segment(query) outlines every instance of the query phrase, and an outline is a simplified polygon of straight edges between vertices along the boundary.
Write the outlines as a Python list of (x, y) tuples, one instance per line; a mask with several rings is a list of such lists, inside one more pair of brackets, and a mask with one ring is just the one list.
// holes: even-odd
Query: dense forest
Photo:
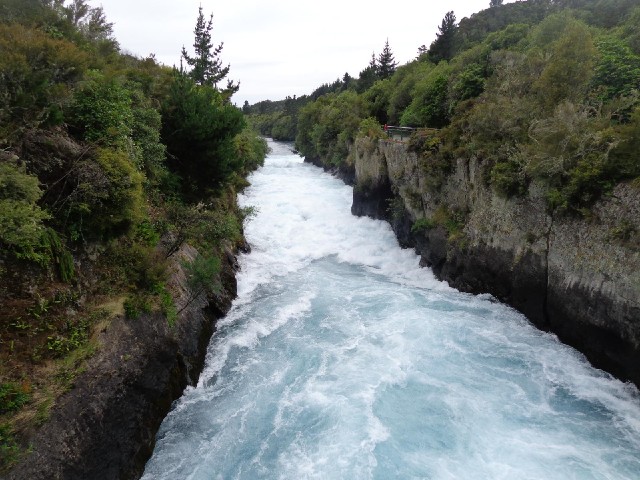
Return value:
[(171, 325), (179, 314), (167, 285), (167, 260), (187, 242), (201, 253), (185, 267), (195, 289), (216, 290), (223, 252), (242, 241), (242, 220), (249, 213), (236, 207), (236, 192), (246, 185), (245, 174), (260, 165), (267, 152), (266, 142), (247, 126), (242, 112), (229, 101), (239, 85), (228, 79), (229, 69), (220, 59), (222, 47), (212, 45), (212, 18), (206, 19), (201, 8), (194, 28), (193, 53), (183, 48), (183, 67), (179, 70), (158, 64), (153, 55), (142, 59), (122, 52), (102, 7), (92, 7), (86, 0), (0, 0), (0, 305), (0, 470), (16, 461), (29, 431), (46, 421), (57, 396), (73, 386), (74, 379), (96, 347), (91, 332), (119, 313), (134, 321), (146, 312), (162, 312)]
[(347, 163), (356, 136), (383, 136), (382, 124), (416, 127), (410, 147), (421, 154), (423, 166), (432, 175), (434, 187), (458, 159), (475, 158), (489, 165), (486, 181), (503, 196), (523, 195), (533, 179), (546, 185), (549, 209), (588, 217), (589, 205), (620, 181), (636, 179), (640, 174), (640, 96), (640, 7), (634, 0), (531, 0), (505, 4), (494, 0), (487, 9), (457, 22), (454, 11), (446, 14), (431, 45), (418, 47), (416, 59), (398, 67), (387, 43), (380, 55), (374, 55), (357, 79), (346, 75), (306, 96), (243, 106), (251, 121), (263, 134), (295, 141), (298, 150), (309, 159), (318, 159), (337, 168)]

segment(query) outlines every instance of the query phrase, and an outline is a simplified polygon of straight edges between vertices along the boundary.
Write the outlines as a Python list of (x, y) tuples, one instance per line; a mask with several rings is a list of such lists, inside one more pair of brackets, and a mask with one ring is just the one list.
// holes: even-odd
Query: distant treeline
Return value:
[(428, 128), (413, 139), (412, 148), (421, 153), (434, 176), (446, 174), (457, 159), (476, 159), (490, 164), (488, 182), (504, 196), (521, 195), (532, 180), (540, 180), (546, 185), (549, 208), (586, 215), (590, 204), (618, 182), (640, 176), (640, 31), (640, 7), (635, 0), (531, 0), (505, 4), (493, 0), (489, 8), (457, 22), (454, 12), (448, 12), (438, 28), (437, 38), (431, 45), (418, 47), (416, 60), (397, 67), (387, 43), (381, 54), (374, 57), (357, 78), (344, 77), (319, 88), (310, 95), (276, 102), (265, 101), (243, 108), (249, 119), (263, 134), (296, 141), (296, 147), (303, 155), (337, 165), (344, 163), (357, 135), (380, 135), (383, 124)]

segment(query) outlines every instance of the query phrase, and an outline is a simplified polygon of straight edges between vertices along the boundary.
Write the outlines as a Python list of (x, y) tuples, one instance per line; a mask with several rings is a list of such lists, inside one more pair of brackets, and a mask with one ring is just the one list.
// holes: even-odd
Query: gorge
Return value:
[(219, 322), (207, 354), (207, 363), (196, 387), (189, 387), (161, 425), (153, 455), (142, 478), (469, 478), (632, 478), (640, 467), (640, 409), (637, 389), (591, 367), (581, 354), (531, 325), (525, 317), (487, 295), (464, 294), (437, 280), (410, 249), (401, 249), (387, 223), (350, 215), (352, 189), (291, 153), (287, 145), (272, 143), (273, 151), (263, 167), (249, 177), (252, 184), (240, 198), (241, 204), (255, 206), (259, 213), (245, 226), (252, 253), (239, 257), (238, 297), (227, 317)]

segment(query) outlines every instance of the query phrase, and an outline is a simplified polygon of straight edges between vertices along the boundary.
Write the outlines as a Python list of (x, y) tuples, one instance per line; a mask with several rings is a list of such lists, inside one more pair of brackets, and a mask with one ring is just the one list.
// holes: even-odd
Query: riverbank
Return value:
[[(402, 246), (415, 248), (422, 258), (422, 264), (431, 268), (437, 277), (464, 292), (489, 293), (525, 314), (538, 328), (555, 333), (564, 342), (584, 353), (594, 366), (608, 371), (621, 379), (640, 385), (640, 282), (639, 234), (640, 230), (640, 194), (637, 187), (630, 184), (619, 184), (610, 196), (599, 200), (584, 218), (552, 214), (547, 210), (542, 187), (533, 183), (525, 196), (507, 199), (496, 194), (487, 183), (486, 166), (476, 161), (458, 161), (451, 171), (436, 178), (417, 154), (409, 151), (406, 143), (360, 137), (352, 148), (347, 166), (352, 164), (354, 189), (352, 213), (389, 221)], [(317, 159), (314, 163), (333, 169)]]
[(228, 250), (222, 260), (219, 278), (221, 289), (213, 296), (191, 291), (184, 266), (196, 258), (198, 252), (187, 244), (170, 258), (170, 276), (167, 287), (172, 293), (179, 313), (173, 325), (159, 312), (144, 314), (135, 320), (118, 316), (100, 325), (94, 334), (97, 351), (86, 363), (84, 370), (74, 381), (73, 388), (57, 400), (48, 421), (33, 437), (30, 451), (8, 475), (7, 479), (138, 479), (154, 447), (157, 429), (173, 403), (187, 386), (196, 384), (203, 367), (207, 344), (215, 329), (216, 320), (227, 312), (236, 293), (235, 273), (237, 266), (234, 254)]

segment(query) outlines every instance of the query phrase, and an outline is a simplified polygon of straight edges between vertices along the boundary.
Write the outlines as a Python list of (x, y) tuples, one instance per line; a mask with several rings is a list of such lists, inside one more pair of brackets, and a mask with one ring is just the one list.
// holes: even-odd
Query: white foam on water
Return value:
[(276, 143), (266, 165), (251, 176), (252, 186), (241, 196), (242, 205), (256, 205), (260, 212), (245, 228), (253, 253), (240, 257), (239, 296), (228, 316), (218, 323), (198, 387), (188, 388), (165, 420), (158, 435), (156, 449), (145, 470), (144, 479), (412, 479), (640, 479), (640, 396), (635, 388), (591, 367), (580, 353), (560, 343), (555, 336), (534, 329), (524, 317), (486, 295), (461, 294), (435, 279), (429, 269), (421, 269), (412, 250), (401, 250), (387, 224), (350, 215), (351, 189), (313, 166), (308, 165)]

